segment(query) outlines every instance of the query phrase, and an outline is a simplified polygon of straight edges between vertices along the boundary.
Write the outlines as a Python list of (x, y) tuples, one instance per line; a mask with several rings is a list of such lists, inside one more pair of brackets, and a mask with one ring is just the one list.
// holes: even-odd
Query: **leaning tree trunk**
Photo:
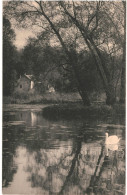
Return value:
[(81, 84), (79, 86), (77, 83), (78, 87), (77, 85), (78, 91), (82, 99), (84, 106), (90, 106), (90, 102), (87, 92)]
[(116, 99), (115, 94), (115, 90), (112, 83), (110, 78), (110, 74), (108, 70), (105, 65), (105, 63), (102, 58), (102, 56), (99, 50), (92, 39), (89, 39), (89, 42), (86, 38), (85, 40), (88, 46), (95, 61), (95, 64), (100, 75), (103, 82), (104, 89), (106, 94), (106, 104), (109, 105), (113, 105), (115, 103)]
[(116, 101), (115, 90), (113, 85), (109, 83), (108, 87), (105, 89), (106, 95), (106, 104), (109, 105), (113, 105)]
[(121, 103), (125, 103), (125, 62), (123, 62), (122, 67), (121, 77), (121, 81), (120, 94), (120, 98), (119, 102)]
[(77, 57), (76, 52), (72, 49), (69, 54), (69, 63), (71, 66), (73, 70), (75, 77), (77, 81), (77, 85), (78, 91), (82, 99), (84, 105), (86, 106), (90, 106), (90, 102), (87, 91), (85, 88), (85, 86), (84, 86), (80, 77), (79, 69), (78, 65), (78, 61)]
[(126, 57), (126, 2), (123, 1), (124, 13), (124, 34), (123, 49), (123, 54), (122, 65), (121, 80), (120, 95), (120, 103), (125, 103), (125, 74), (126, 60), (125, 61)]

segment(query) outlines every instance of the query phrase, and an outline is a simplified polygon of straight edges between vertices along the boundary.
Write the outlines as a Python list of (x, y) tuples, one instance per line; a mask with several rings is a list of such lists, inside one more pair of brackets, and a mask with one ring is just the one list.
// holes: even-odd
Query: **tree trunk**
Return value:
[(125, 61), (126, 57), (126, 2), (123, 1), (124, 13), (124, 34), (123, 49), (123, 54), (122, 65), (121, 80), (120, 94), (120, 98), (119, 102), (121, 103), (125, 103), (125, 74), (126, 60)]
[(123, 63), (122, 66), (121, 81), (120, 94), (120, 98), (119, 102), (121, 103), (125, 103), (125, 63)]
[(99, 50), (96, 46), (93, 40), (91, 39), (89, 39), (89, 43), (87, 39), (86, 42), (88, 46), (95, 61), (95, 66), (96, 64), (97, 70), (98, 70), (103, 82), (103, 84), (105, 91), (107, 99), (106, 100), (106, 104), (109, 105), (113, 105), (115, 102), (116, 101), (115, 92), (113, 85), (110, 80), (110, 74), (103, 61), (101, 54)]
[(90, 106), (90, 102), (87, 91), (86, 90), (83, 84), (81, 79), (80, 78), (78, 63), (77, 55), (75, 51), (72, 49), (71, 50), (69, 54), (69, 62), (72, 67), (72, 68), (74, 72), (75, 77), (77, 81), (77, 85), (78, 91), (83, 101), (85, 107), (86, 106)]
[(106, 91), (105, 89), (106, 93), (106, 104), (109, 105), (113, 105), (116, 101), (115, 91), (113, 86), (109, 84), (108, 90)]
[(78, 87), (78, 90), (81, 97), (83, 101), (84, 106), (90, 106), (90, 102), (87, 92), (84, 90), (80, 88), (82, 87)]

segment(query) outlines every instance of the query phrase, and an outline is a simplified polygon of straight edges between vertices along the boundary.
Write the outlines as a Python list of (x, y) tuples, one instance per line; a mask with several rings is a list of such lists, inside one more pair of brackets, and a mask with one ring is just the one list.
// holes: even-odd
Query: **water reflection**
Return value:
[[(80, 195), (85, 194), (107, 194), (125, 194), (124, 190), (125, 182), (125, 154), (124, 125), (117, 122), (112, 125), (112, 120), (103, 126), (103, 121), (94, 120), (86, 121), (65, 121), (61, 120), (56, 122), (50, 122), (42, 117), (42, 112), (39, 112), (31, 110), (27, 111), (22, 111), (10, 113), (5, 111), (4, 116), (3, 141), (3, 194), (55, 194), (64, 194), (68, 195), (75, 194)], [(105, 136), (104, 136), (107, 131), (111, 134), (118, 135), (121, 139), (119, 145), (106, 147), (104, 143)]]
[(36, 125), (37, 119), (37, 115), (33, 112), (31, 110), (31, 125), (34, 126)]

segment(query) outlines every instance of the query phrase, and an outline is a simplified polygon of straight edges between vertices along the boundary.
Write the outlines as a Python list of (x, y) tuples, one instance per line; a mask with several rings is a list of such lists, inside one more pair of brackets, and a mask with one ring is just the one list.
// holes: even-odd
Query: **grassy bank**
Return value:
[(69, 119), (73, 118), (74, 119), (81, 118), (98, 117), (100, 118), (109, 116), (113, 117), (120, 116), (122, 115), (124, 118), (125, 114), (125, 106), (123, 105), (117, 104), (112, 107), (113, 106), (108, 106), (104, 104), (95, 104), (95, 103), (88, 107), (86, 105), (86, 108), (83, 104), (79, 103), (66, 103), (62, 104), (45, 107), (44, 109), (43, 112), (44, 117), (51, 120), (56, 120), (60, 118), (63, 119)]
[(41, 104), (56, 103), (54, 104), (58, 103), (62, 103), (73, 102), (82, 101), (81, 98), (78, 93), (68, 93), (70, 94), (62, 93), (46, 93), (42, 95), (33, 94), (25, 95), (26, 94), (22, 95), (24, 94), (19, 95), (15, 95), (8, 97), (3, 97), (3, 103), (6, 104)]
[[(54, 92), (56, 93), (46, 93), (42, 95), (34, 94), (17, 94), (7, 97), (3, 97), (3, 103), (6, 104), (51, 104), (49, 103), (53, 104), (66, 103), (82, 102), (82, 100), (80, 96), (77, 92), (73, 93), (58, 93)], [(92, 102), (96, 101), (103, 102), (105, 101), (105, 96), (102, 92), (102, 94), (98, 96), (96, 93), (92, 93), (90, 96), (90, 101)]]

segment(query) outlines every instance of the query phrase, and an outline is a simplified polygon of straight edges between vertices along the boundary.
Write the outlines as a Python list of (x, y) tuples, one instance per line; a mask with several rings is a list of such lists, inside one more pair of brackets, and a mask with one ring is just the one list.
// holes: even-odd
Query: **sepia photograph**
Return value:
[(2, 0), (2, 66), (2, 116), (2, 191), (3, 195), (100, 195), (126, 195), (125, 177), (126, 169), (126, 129), (125, 125), (126, 97), (126, 20), (126, 1), (119, 0), (115, 1), (97, 0), (93, 1), (85, 0), (60, 0), (56, 1), (44, 0)]

